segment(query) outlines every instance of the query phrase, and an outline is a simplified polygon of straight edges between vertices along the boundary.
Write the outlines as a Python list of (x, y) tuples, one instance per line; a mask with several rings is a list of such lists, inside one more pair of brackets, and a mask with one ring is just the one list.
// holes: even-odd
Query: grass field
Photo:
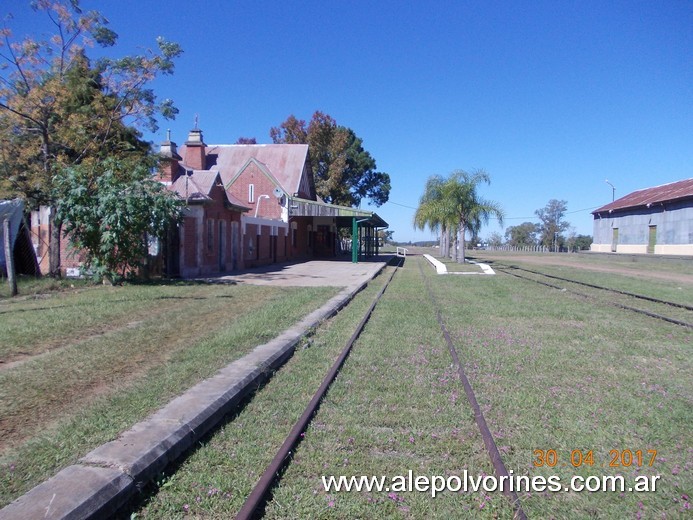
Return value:
[[(427, 265), (423, 268), (443, 309), (443, 316), (508, 469), (516, 475), (557, 475), (566, 480), (573, 476), (622, 475), (629, 485), (639, 475), (660, 475), (656, 493), (604, 492), (529, 492), (519, 494), (528, 518), (683, 518), (689, 513), (693, 463), (693, 425), (692, 336), (688, 330), (507, 276), (483, 277), (435, 276)], [(409, 258), (390, 286), (305, 435), (264, 513), (270, 518), (512, 518), (512, 509), (499, 493), (445, 492), (432, 499), (429, 493), (373, 492), (325, 493), (320, 475), (413, 475), (489, 475), (492, 470), (460, 382), (456, 378), (418, 267), (419, 258)], [(139, 518), (225, 518), (234, 515), (302, 410), (377, 289), (378, 278), (350, 306), (315, 332), (310, 349), (300, 350), (252, 401), (168, 476), (135, 508)], [(556, 450), (556, 465), (539, 467), (538, 451)], [(627, 457), (640, 451), (644, 454), (641, 466)]]
[[(396, 275), (305, 435), (264, 513), (269, 518), (513, 518), (509, 504), (498, 492), (444, 492), (433, 498), (427, 492), (325, 492), (320, 476), (400, 475), (431, 476), (491, 475), (492, 467), (428, 299), (423, 277), (429, 282), (507, 468), (516, 475), (560, 477), (622, 475), (630, 485), (637, 476), (659, 476), (656, 492), (523, 492), (519, 495), (528, 518), (687, 518), (693, 486), (693, 355), (693, 335), (690, 330), (502, 274), (495, 276), (437, 276), (421, 257), (410, 257)], [(16, 421), (14, 430), (1, 423), (7, 445), (0, 461), (0, 484), (4, 503), (83, 454), (256, 344), (259, 324), (291, 305), (296, 313), (273, 324), (268, 336), (327, 299), (335, 290), (178, 284), (170, 286), (84, 287), (0, 303), (2, 360), (13, 368), (0, 369), (1, 421)], [(381, 274), (340, 313), (317, 328), (282, 369), (229, 420), (147, 490), (122, 516), (126, 518), (230, 518), (235, 514), (301, 412), (384, 281)], [(665, 280), (650, 262), (639, 267), (593, 256), (571, 255), (570, 265), (543, 265), (537, 269), (639, 293), (690, 303), (693, 286), (689, 264), (667, 267)], [(490, 261), (519, 263), (519, 257), (504, 255)], [(161, 325), (163, 316), (176, 316), (174, 328)], [(18, 334), (34, 338), (29, 346), (15, 339)]]
[(81, 283), (56, 287), (54, 282), (46, 281), (49, 291), (39, 285), (19, 298), (0, 300), (0, 504), (5, 504), (97, 446), (113, 438), (185, 390), (256, 346), (273, 337), (337, 293), (337, 288), (281, 288), (184, 282), (116, 287), (92, 286)]

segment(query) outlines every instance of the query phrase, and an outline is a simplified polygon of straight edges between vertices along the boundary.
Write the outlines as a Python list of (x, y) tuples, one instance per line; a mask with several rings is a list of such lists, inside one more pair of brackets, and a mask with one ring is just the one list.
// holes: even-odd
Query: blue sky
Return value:
[[(491, 185), (480, 190), (483, 196), (501, 203), (506, 213), (505, 227), (536, 220), (533, 213), (554, 198), (568, 201), (567, 219), (579, 234), (593, 234), (590, 210), (611, 201), (611, 188), (604, 179), (615, 185), (617, 198), (637, 189), (693, 177), (693, 3), (689, 1), (437, 1), (228, 1), (82, 0), (83, 7), (101, 10), (121, 39), (112, 52), (116, 57), (154, 46), (157, 35), (180, 43), (185, 51), (172, 76), (155, 81), (158, 98), (172, 98), (181, 112), (174, 122), (161, 121), (159, 133), (145, 136), (158, 144), (171, 128), (173, 141), (184, 142), (197, 114), (207, 144), (234, 143), (239, 136), (256, 137), (259, 143), (270, 142), (268, 131), (291, 115), (308, 120), (316, 109), (327, 113), (359, 134), (381, 170), (389, 173), (393, 182), (389, 202), (380, 208), (369, 207), (388, 221), (397, 241), (430, 239), (431, 232), (414, 232), (412, 218), (428, 176), (484, 167), (491, 176)], [(10, 8), (16, 18), (8, 24), (19, 34), (32, 31), (27, 8), (18, 0)], [(482, 237), (504, 230), (494, 222), (482, 230)]]

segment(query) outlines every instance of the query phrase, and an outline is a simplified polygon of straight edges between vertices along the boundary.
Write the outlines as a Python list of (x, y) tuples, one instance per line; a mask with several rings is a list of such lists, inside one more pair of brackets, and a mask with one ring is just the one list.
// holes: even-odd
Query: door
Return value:
[(226, 244), (224, 238), (225, 222), (219, 219), (218, 228), (218, 234), (219, 238), (218, 241), (218, 268), (219, 272), (225, 271), (225, 250)]
[(647, 252), (649, 254), (654, 254), (655, 250), (656, 242), (656, 233), (657, 227), (658, 226), (654, 225), (653, 226), (649, 226), (649, 236)]
[(232, 270), (238, 270), (238, 260), (240, 252), (240, 232), (239, 227), (240, 227), (238, 222), (231, 222), (231, 256)]
[(169, 226), (167, 234), (167, 239), (164, 243), (164, 248), (163, 255), (165, 260), (164, 265), (166, 270), (165, 275), (170, 278), (176, 277), (180, 276), (180, 234), (184, 231), (176, 224)]
[(617, 251), (619, 230), (617, 229), (619, 228), (613, 228), (612, 233), (612, 240), (611, 249), (612, 253)]

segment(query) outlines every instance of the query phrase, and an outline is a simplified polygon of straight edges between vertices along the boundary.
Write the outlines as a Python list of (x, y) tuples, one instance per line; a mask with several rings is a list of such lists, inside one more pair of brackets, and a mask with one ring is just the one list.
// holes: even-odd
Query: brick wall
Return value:
[[(211, 201), (190, 206), (182, 228), (182, 238), (180, 246), (181, 262), (181, 276), (185, 277), (198, 276), (220, 273), (242, 268), (245, 262), (241, 253), (242, 245), (234, 235), (234, 231), (240, 234), (240, 212), (225, 208), (225, 196), (222, 189), (215, 187), (211, 194)], [(239, 249), (234, 255), (234, 242)]]
[[(50, 208), (42, 206), (37, 210), (32, 211), (31, 216), (31, 237), (32, 243), (36, 252), (41, 273), (49, 273), (49, 247), (51, 227), (50, 220)], [(61, 274), (66, 275), (68, 269), (80, 268), (83, 265), (84, 255), (74, 249), (68, 237), (61, 236), (60, 245)]]
[[(251, 162), (232, 184), (228, 190), (245, 205), (251, 209), (247, 214), (254, 216), (257, 208), (257, 217), (276, 219), (280, 219), (282, 209), (277, 198), (272, 194), (276, 186), (272, 181), (256, 164)], [(249, 199), (249, 186), (253, 184), (253, 203)], [(264, 197), (260, 200), (260, 195), (266, 195), (270, 198)]]

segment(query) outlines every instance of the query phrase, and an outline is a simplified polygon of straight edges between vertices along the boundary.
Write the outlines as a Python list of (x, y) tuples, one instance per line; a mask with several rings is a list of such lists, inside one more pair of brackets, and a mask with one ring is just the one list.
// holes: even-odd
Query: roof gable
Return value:
[(592, 212), (594, 214), (632, 208), (643, 207), (649, 207), (654, 204), (670, 202), (689, 198), (693, 198), (693, 178), (683, 180), (654, 187), (638, 190), (616, 200)]
[(205, 200), (209, 199), (212, 188), (219, 177), (219, 173), (210, 171), (198, 170), (187, 170), (186, 173), (178, 177), (169, 188), (178, 194), (182, 198), (188, 201), (199, 200)]
[(167, 188), (175, 192), (189, 203), (192, 202), (203, 202), (211, 199), (212, 190), (217, 187), (223, 191), (229, 204), (234, 207), (243, 211), (249, 211), (249, 208), (242, 203), (239, 199), (223, 187), (219, 171), (201, 170), (187, 170), (184, 174), (178, 177), (175, 182)]
[(251, 157), (238, 171), (228, 179), (222, 179), (227, 190), (251, 165), (254, 165), (274, 184), (280, 187), (282, 186), (272, 174), (266, 166), (253, 157)]
[[(270, 174), (276, 184), (289, 194), (300, 193), (305, 196), (313, 196), (313, 193), (305, 193), (305, 185), (312, 186), (310, 183), (306, 183), (303, 178), (307, 170), (308, 158), (308, 145), (300, 144), (261, 144), (259, 145), (210, 145), (206, 147), (207, 161), (206, 167), (210, 170), (219, 171), (224, 185), (228, 185), (242, 169), (246, 167), (251, 159), (262, 165), (265, 172)], [(187, 147), (183, 146), (179, 152), (185, 161)]]

